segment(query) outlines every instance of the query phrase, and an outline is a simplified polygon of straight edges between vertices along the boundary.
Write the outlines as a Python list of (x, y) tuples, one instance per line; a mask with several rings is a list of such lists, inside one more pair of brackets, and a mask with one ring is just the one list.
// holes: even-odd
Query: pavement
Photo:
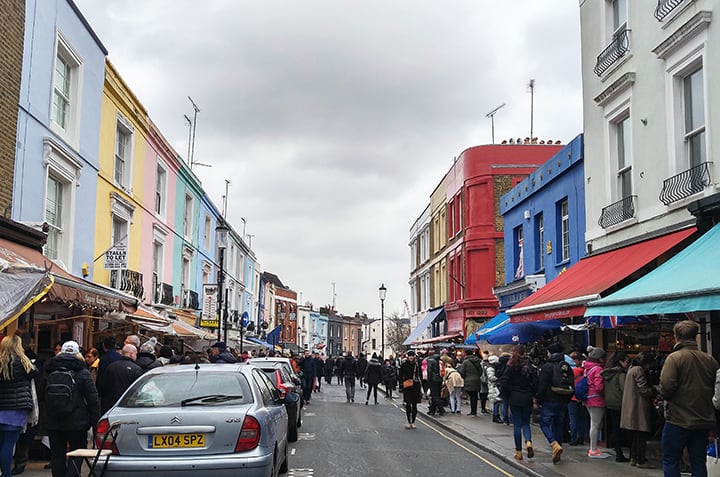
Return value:
[[(608, 477), (615, 474), (625, 477), (643, 477), (658, 476), (662, 474), (661, 464), (659, 460), (659, 441), (648, 442), (648, 453), (651, 463), (656, 465), (657, 469), (639, 469), (627, 463), (616, 463), (613, 449), (600, 448), (611, 456), (605, 459), (590, 459), (587, 455), (588, 445), (575, 446), (563, 445), (564, 450), (560, 463), (552, 464), (550, 447), (537, 424), (531, 426), (535, 455), (531, 460), (523, 450), (523, 461), (514, 460), (513, 427), (502, 424), (493, 423), (491, 415), (468, 416), (469, 408), (468, 402), (463, 403), (461, 414), (452, 414), (448, 412), (441, 417), (427, 415), (427, 402), (425, 399), (418, 407), (418, 418), (434, 424), (450, 433), (462, 441), (472, 444), (496, 457), (508, 466), (504, 470), (516, 469), (520, 472), (535, 477)], [(31, 461), (22, 475), (28, 477), (51, 477), (51, 471), (42, 468), (48, 461)], [(392, 402), (402, 409), (402, 398), (396, 397)], [(84, 465), (82, 475), (86, 475), (87, 469)]]
[[(645, 477), (662, 475), (662, 468), (659, 458), (659, 441), (648, 442), (648, 457), (657, 456), (649, 461), (658, 468), (654, 469), (640, 469), (627, 463), (616, 463), (614, 450), (599, 447), (611, 456), (604, 459), (592, 459), (587, 456), (588, 445), (571, 446), (567, 443), (563, 444), (563, 453), (559, 464), (552, 464), (550, 446), (538, 425), (531, 425), (532, 438), (535, 457), (529, 460), (523, 448), (523, 460), (519, 461), (514, 458), (514, 450), (513, 427), (492, 422), (492, 415), (468, 416), (469, 408), (468, 403), (463, 403), (461, 414), (449, 414), (449, 408), (442, 417), (427, 415), (427, 400), (418, 406), (418, 417), (433, 423), (461, 439), (473, 444), (498, 458), (510, 466), (534, 477), (607, 477), (615, 474), (631, 477)], [(394, 401), (402, 407), (401, 397)], [(626, 448), (624, 456), (628, 457), (629, 453)]]

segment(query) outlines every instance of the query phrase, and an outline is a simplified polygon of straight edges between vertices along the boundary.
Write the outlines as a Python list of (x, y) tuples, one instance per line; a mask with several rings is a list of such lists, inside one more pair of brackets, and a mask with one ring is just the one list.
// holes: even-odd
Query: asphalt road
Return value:
[(495, 457), (418, 417), (415, 430), (404, 429), (405, 414), (401, 399), (387, 400), (382, 393), (378, 393), (379, 405), (374, 405), (371, 396), (370, 405), (365, 405), (365, 389), (356, 387), (355, 403), (346, 403), (344, 387), (336, 384), (331, 385), (323, 384), (322, 392), (313, 393), (310, 404), (304, 408), (304, 417), (298, 441), (290, 445), (289, 469), (288, 477), (329, 477), (352, 476), (364, 477), (407, 476), (451, 476), (466, 475), (494, 477), (508, 477), (519, 474), (517, 469), (511, 468)]

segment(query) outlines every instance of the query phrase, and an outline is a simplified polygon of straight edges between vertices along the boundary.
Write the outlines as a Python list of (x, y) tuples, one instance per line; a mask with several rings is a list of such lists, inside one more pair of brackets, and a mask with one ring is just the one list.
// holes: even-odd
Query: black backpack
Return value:
[(75, 375), (73, 371), (62, 368), (51, 372), (48, 376), (46, 381), (45, 400), (45, 407), (48, 415), (53, 416), (69, 416), (72, 412), (74, 408), (74, 403)]
[(571, 396), (574, 392), (574, 377), (571, 366), (563, 359), (560, 362), (554, 363), (551, 384), (551, 391), (557, 394), (565, 396)]

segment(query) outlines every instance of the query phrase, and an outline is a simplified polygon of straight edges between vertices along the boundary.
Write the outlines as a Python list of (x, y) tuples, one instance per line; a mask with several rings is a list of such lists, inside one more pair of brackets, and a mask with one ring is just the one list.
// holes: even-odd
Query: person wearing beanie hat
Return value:
[(585, 369), (584, 375), (587, 377), (588, 385), (588, 399), (584, 402), (590, 416), (590, 447), (588, 451), (588, 457), (593, 458), (606, 458), (610, 455), (601, 451), (597, 446), (600, 428), (605, 413), (606, 403), (604, 397), (604, 380), (601, 374), (604, 367), (605, 352), (602, 348), (594, 347), (588, 352), (588, 358), (583, 365)]
[[(539, 374), (537, 398), (542, 406), (540, 419), (541, 429), (552, 449), (552, 460), (553, 464), (559, 463), (563, 452), (562, 444), (565, 427), (565, 417), (567, 406), (572, 397), (574, 388), (574, 378), (571, 366), (564, 360), (564, 345), (559, 342), (555, 342), (548, 346), (549, 359), (542, 366)], [(531, 450), (528, 444), (528, 455), (530, 458)]]

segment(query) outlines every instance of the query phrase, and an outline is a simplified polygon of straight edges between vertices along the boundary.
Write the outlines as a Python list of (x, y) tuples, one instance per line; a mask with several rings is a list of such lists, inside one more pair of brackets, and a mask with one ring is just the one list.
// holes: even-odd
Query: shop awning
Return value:
[[(2, 303), (7, 303), (10, 310), (6, 316), (4, 308), (0, 312), (0, 320), (6, 320), (0, 326), (6, 326), (8, 318), (16, 317), (45, 295), (51, 301), (59, 302), (84, 309), (91, 309), (103, 312), (118, 311), (132, 312), (137, 308), (138, 300), (130, 295), (96, 284), (75, 276), (63, 270), (46, 257), (38, 250), (0, 237), (0, 270), (4, 280), (0, 285), (3, 295)], [(21, 273), (26, 274), (24, 280), (27, 293), (17, 293), (18, 279)], [(16, 292), (11, 295), (11, 288), (15, 288)], [(16, 275), (11, 281), (11, 275)], [(10, 285), (13, 281), (17, 285)]]
[(430, 344), (434, 344), (444, 342), (449, 342), (449, 340), (460, 338), (462, 337), (461, 331), (456, 333), (448, 334), (430, 338), (421, 340), (418, 340), (411, 343), (413, 345)]
[(253, 337), (246, 337), (245, 339), (253, 343), (258, 344), (266, 348), (270, 349), (274, 349), (274, 345), (260, 339)]
[[(628, 277), (692, 235), (697, 230), (694, 227), (607, 252), (583, 258), (542, 288), (525, 299), (512, 308), (506, 311), (513, 323), (584, 316), (587, 302), (599, 299), (601, 294)], [(611, 313), (615, 314), (634, 314), (632, 313)]]
[(470, 345), (476, 344), (478, 341), (487, 340), (488, 335), (499, 328), (508, 325), (510, 322), (510, 317), (504, 312), (500, 312), (500, 313), (480, 327), (477, 331), (473, 333), (466, 339), (465, 344)]
[(597, 316), (624, 315), (650, 315), (693, 312), (698, 311), (720, 310), (720, 275), (716, 272), (720, 266), (720, 223), (656, 269), (627, 286), (604, 298), (589, 303), (585, 314)]
[(428, 311), (425, 316), (414, 330), (410, 334), (403, 343), (404, 346), (408, 346), (417, 341), (421, 334), (435, 321), (442, 321), (445, 317), (445, 312), (444, 307), (438, 307)]

